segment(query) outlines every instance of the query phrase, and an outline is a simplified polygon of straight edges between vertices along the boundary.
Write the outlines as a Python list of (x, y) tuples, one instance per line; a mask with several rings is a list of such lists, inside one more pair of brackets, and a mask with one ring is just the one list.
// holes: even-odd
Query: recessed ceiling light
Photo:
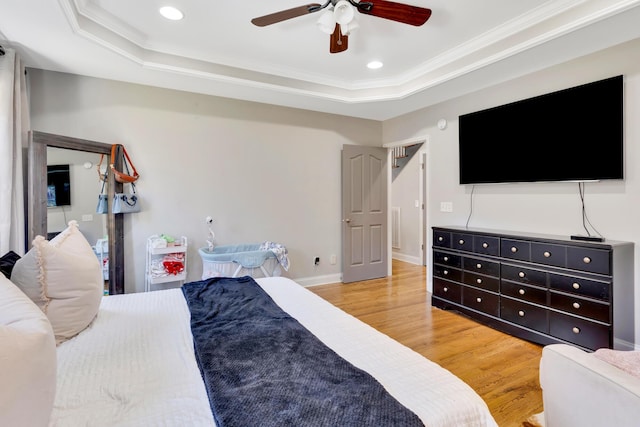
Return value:
[(370, 69), (378, 69), (382, 67), (383, 65), (384, 64), (380, 61), (372, 61), (368, 63), (367, 66)]
[(183, 19), (184, 15), (181, 11), (176, 8), (170, 6), (166, 6), (159, 9), (160, 14), (167, 19), (172, 20), (179, 20)]

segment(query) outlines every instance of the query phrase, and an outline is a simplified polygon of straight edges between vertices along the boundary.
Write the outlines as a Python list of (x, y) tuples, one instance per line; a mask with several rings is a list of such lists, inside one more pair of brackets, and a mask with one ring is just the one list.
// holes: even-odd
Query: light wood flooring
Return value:
[(433, 308), (430, 302), (431, 295), (426, 292), (426, 267), (394, 260), (392, 277), (345, 284), (341, 283), (313, 286), (308, 289), (340, 308), (447, 369), (471, 386), (485, 401), (500, 427), (520, 426), (529, 416), (542, 411), (542, 396), (538, 378), (542, 347), (494, 330), (455, 313)]

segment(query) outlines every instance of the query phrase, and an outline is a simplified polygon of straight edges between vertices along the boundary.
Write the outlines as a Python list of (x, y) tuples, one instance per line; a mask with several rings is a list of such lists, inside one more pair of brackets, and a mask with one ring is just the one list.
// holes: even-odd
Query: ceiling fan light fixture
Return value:
[(355, 16), (355, 10), (353, 6), (346, 0), (339, 0), (335, 5), (334, 9), (334, 13), (335, 21), (342, 26), (348, 25), (354, 20)]
[(345, 35), (349, 35), (354, 31), (359, 28), (359, 23), (354, 18), (352, 21), (347, 24), (345, 24), (341, 25), (341, 29), (343, 34)]
[(170, 6), (164, 6), (159, 9), (160, 14), (167, 19), (172, 20), (180, 20), (184, 18), (184, 14), (178, 9), (174, 7)]
[(318, 28), (323, 32), (330, 35), (335, 31), (336, 22), (333, 11), (328, 9), (320, 15), (320, 17), (317, 22)]

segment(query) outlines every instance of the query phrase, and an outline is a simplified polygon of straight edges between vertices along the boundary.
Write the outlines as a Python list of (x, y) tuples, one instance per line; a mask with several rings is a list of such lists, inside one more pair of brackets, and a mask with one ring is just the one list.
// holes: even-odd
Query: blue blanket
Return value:
[(417, 416), (398, 402), (370, 375), (347, 362), (326, 346), (296, 320), (283, 311), (251, 277), (237, 278), (214, 278), (185, 284), (182, 289), (191, 313), (191, 325), (196, 356), (209, 397), (214, 418), (219, 427), (346, 426), (423, 426)]

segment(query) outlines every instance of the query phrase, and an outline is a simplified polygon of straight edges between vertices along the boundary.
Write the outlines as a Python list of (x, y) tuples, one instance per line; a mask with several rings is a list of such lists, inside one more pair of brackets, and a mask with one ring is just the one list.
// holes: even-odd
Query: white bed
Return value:
[[(57, 349), (58, 364), (55, 402), (50, 424), (56, 427), (79, 426), (215, 426), (207, 396), (195, 358), (189, 322), (189, 311), (180, 289), (173, 289), (146, 293), (103, 297), (98, 315), (90, 326), (74, 338), (59, 345)], [(418, 415), (426, 426), (497, 426), (484, 401), (465, 383), (446, 370), (339, 309), (286, 277), (258, 278), (257, 283), (285, 310), (342, 357), (373, 376), (399, 401)]]

